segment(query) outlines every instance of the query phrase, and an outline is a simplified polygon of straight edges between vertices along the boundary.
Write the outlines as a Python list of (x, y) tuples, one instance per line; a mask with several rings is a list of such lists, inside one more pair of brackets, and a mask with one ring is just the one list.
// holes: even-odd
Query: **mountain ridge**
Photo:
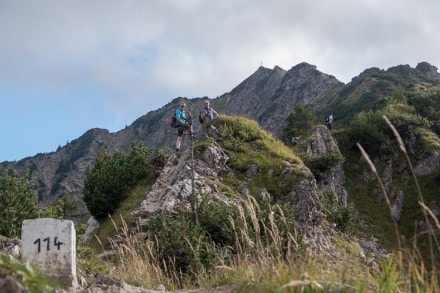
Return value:
[[(284, 126), (286, 117), (290, 114), (297, 103), (309, 104), (314, 106), (318, 113), (324, 115), (334, 112), (337, 119), (346, 114), (341, 109), (340, 104), (352, 98), (355, 89), (360, 92), (358, 96), (362, 100), (370, 87), (363, 88), (366, 79), (368, 83), (383, 85), (381, 75), (398, 75), (407, 76), (405, 84), (421, 78), (425, 81), (440, 80), (437, 68), (426, 62), (421, 62), (414, 69), (407, 65), (401, 65), (390, 68), (386, 71), (375, 68), (366, 69), (346, 85), (333, 76), (318, 71), (314, 65), (303, 62), (286, 71), (277, 65), (272, 70), (261, 66), (252, 74), (229, 92), (211, 100), (213, 106), (218, 112), (247, 117), (254, 119), (266, 130), (277, 136)], [(104, 129), (92, 128), (76, 139), (54, 152), (28, 157), (16, 162), (4, 162), (0, 164), (2, 170), (12, 169), (22, 174), (27, 168), (31, 181), (35, 184), (41, 202), (47, 204), (62, 196), (69, 196), (79, 205), (78, 214), (85, 212), (85, 207), (81, 200), (86, 168), (92, 166), (95, 158), (101, 152), (129, 151), (132, 143), (142, 142), (151, 150), (170, 152), (174, 147), (176, 132), (166, 123), (179, 101), (185, 101), (191, 114), (195, 117), (203, 99), (200, 97), (189, 99), (185, 97), (177, 97), (165, 105), (140, 117), (124, 129), (112, 133)], [(396, 87), (391, 79), (390, 85), (383, 88), (379, 87), (378, 91), (389, 92)], [(201, 132), (201, 126), (195, 122), (195, 132)]]

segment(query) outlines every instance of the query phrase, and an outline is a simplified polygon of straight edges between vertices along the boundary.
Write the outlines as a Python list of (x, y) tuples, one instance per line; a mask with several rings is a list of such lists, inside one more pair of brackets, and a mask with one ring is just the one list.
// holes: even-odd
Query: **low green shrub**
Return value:
[(170, 276), (174, 275), (173, 272), (180, 272), (186, 276), (190, 276), (211, 269), (217, 261), (217, 257), (214, 249), (209, 239), (200, 226), (196, 224), (191, 220), (192, 216), (189, 212), (181, 211), (175, 217), (169, 213), (160, 214), (150, 220), (148, 224), (148, 231), (152, 236), (152, 240), (157, 241), (157, 249), (158, 257), (163, 265), (163, 270), (167, 272)]
[(327, 171), (329, 171), (331, 167), (333, 167), (339, 163), (343, 163), (345, 159), (341, 154), (333, 153), (334, 152), (329, 152), (319, 156), (310, 156), (304, 155), (303, 158), (304, 163), (312, 172), (318, 179), (323, 177)]
[(302, 104), (295, 104), (294, 112), (289, 115), (286, 119), (286, 126), (283, 130), (281, 136), (282, 140), (290, 143), (292, 138), (294, 137), (306, 135), (317, 123), (318, 119), (314, 112), (313, 113), (313, 108), (309, 105), (305, 106)]
[(94, 167), (86, 171), (86, 179), (83, 192), (84, 196), (83, 198), (89, 211), (98, 221), (102, 221), (116, 210), (124, 199), (126, 199), (129, 193), (136, 185), (141, 180), (152, 181), (156, 175), (152, 162), (151, 155), (146, 148), (140, 145), (133, 145), (130, 153), (125, 155), (118, 151), (112, 155), (105, 153), (97, 157)]
[(389, 104), (379, 110), (358, 113), (350, 123), (347, 133), (352, 148), (354, 148), (358, 142), (367, 152), (373, 156), (388, 154), (397, 153), (397, 145), (393, 141), (393, 134), (382, 118), (385, 114), (393, 124), (404, 140), (410, 137), (419, 129), (423, 128), (430, 129), (432, 122), (415, 112), (414, 107), (404, 104), (395, 102), (390, 98)]
[(20, 235), (22, 222), (23, 220), (36, 218), (38, 215), (38, 194), (34, 191), (32, 186), (25, 176), (21, 177), (14, 172), (10, 172), (4, 171), (0, 176), (0, 234), (8, 237), (12, 237)]
[(321, 200), (325, 207), (326, 213), (331, 222), (333, 222), (338, 230), (344, 233), (352, 233), (355, 226), (356, 220), (354, 204), (350, 203), (346, 206), (342, 205), (337, 202), (337, 196), (333, 190), (328, 189), (324, 192)]
[(280, 260), (293, 257), (301, 241), (295, 222), (293, 207), (289, 204), (271, 205), (269, 200), (261, 201), (259, 205), (254, 199), (250, 198), (240, 204), (225, 204), (207, 198), (200, 203), (198, 210), (198, 221), (196, 225), (192, 220), (192, 215), (187, 211), (180, 211), (176, 216), (169, 213), (159, 214), (149, 221), (147, 230), (151, 234), (150, 238), (156, 241), (160, 262), (164, 265), (163, 269), (170, 274), (174, 271), (182, 272), (186, 276), (196, 275), (210, 270), (220, 263), (230, 265), (236, 254), (245, 254), (256, 259), (264, 254), (269, 254), (273, 257)]
[(7, 276), (12, 276), (30, 292), (33, 293), (47, 293), (54, 292), (60, 286), (55, 283), (47, 279), (47, 278), (32, 267), (29, 262), (23, 263), (11, 256), (0, 253), (0, 278)]

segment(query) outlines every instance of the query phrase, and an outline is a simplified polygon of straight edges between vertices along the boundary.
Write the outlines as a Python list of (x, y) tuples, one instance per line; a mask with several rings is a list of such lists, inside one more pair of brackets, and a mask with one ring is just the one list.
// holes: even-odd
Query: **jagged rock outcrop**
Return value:
[(401, 217), (402, 212), (405, 200), (405, 194), (401, 189), (400, 191), (395, 198), (392, 204), (391, 213), (391, 219), (396, 222), (399, 222)]
[(99, 227), (99, 223), (94, 217), (90, 217), (87, 222), (87, 227), (85, 232), (81, 237), (81, 243), (87, 243), (95, 234)]
[[(321, 192), (325, 192), (330, 189), (336, 197), (336, 202), (346, 207), (348, 199), (348, 194), (344, 186), (345, 182), (345, 176), (343, 168), (343, 162), (342, 160), (332, 165), (319, 177), (321, 177), (318, 181), (318, 185)], [(337, 143), (330, 130), (323, 126), (317, 126), (311, 134), (307, 144), (306, 154), (311, 157), (315, 158), (327, 155), (336, 155), (342, 157), (342, 156)]]
[(22, 243), (21, 239), (17, 238), (13, 238), (11, 239), (5, 239), (2, 241), (0, 242), (5, 242), (1, 245), (3, 245), (3, 250), (6, 254), (11, 255), (16, 258), (19, 258), (21, 255), (22, 247)]
[[(228, 172), (228, 168), (227, 164), (229, 159), (224, 150), (217, 146), (210, 147), (204, 150), (201, 160), (194, 159), (194, 174), (193, 172), (190, 148), (188, 144), (178, 160), (174, 155), (168, 160), (161, 174), (142, 203), (140, 208), (137, 212), (142, 222), (142, 218), (147, 218), (154, 213), (165, 211), (173, 211), (177, 206), (182, 205), (190, 207), (193, 193), (200, 198), (202, 196), (208, 194), (213, 197), (223, 201), (230, 202), (220, 191), (218, 187), (219, 183), (219, 174), (224, 174)], [(194, 191), (192, 181), (194, 175)]]
[(286, 117), (292, 112), (297, 103), (308, 104), (312, 104), (325, 97), (333, 95), (342, 88), (344, 84), (331, 75), (324, 74), (316, 69), (316, 66), (305, 63), (301, 63), (286, 71), (276, 66), (273, 70), (261, 67), (257, 71), (229, 93), (218, 98), (215, 105), (224, 105), (218, 109), (227, 114), (244, 116), (256, 120), (265, 129), (277, 135), (284, 126)]
[(421, 176), (433, 173), (434, 172), (440, 168), (440, 149), (438, 152), (434, 152), (425, 156), (424, 156), (417, 161), (415, 167), (415, 173), (417, 176)]
[[(222, 177), (235, 176), (236, 171), (229, 166), (228, 152), (215, 141), (205, 148), (201, 156), (194, 161), (194, 174), (192, 173), (191, 153), (188, 145), (177, 164), (174, 163), (175, 157), (170, 158), (160, 176), (147, 195), (136, 213), (138, 221), (142, 226), (153, 215), (164, 211), (176, 212), (177, 207), (190, 209), (193, 199), (192, 194), (196, 195), (199, 202), (206, 194), (226, 204), (235, 204), (247, 198), (250, 192), (245, 181), (236, 184), (235, 188), (221, 189), (220, 186), (224, 186)], [(304, 232), (304, 240), (307, 245), (307, 251), (312, 254), (321, 253), (332, 253), (332, 236), (334, 232), (327, 222), (320, 199), (320, 192), (314, 176), (308, 168), (303, 165), (298, 171), (298, 166), (294, 166), (285, 160), (282, 172), (284, 177), (296, 171), (300, 179), (292, 184), (290, 191), (280, 198), (278, 202), (288, 202), (294, 207), (298, 228)], [(250, 179), (258, 175), (260, 171), (258, 166), (251, 164), (247, 170), (242, 170), (246, 178)], [(221, 140), (220, 130), (212, 126), (209, 131), (209, 136), (215, 140)], [(273, 196), (265, 189), (261, 189), (261, 198), (269, 198)], [(194, 175), (194, 189), (193, 191), (192, 179)], [(235, 195), (230, 193), (235, 191)]]
[[(191, 197), (193, 193), (192, 182), (192, 164), (189, 158), (190, 154), (190, 150), (186, 149), (182, 154), (177, 164), (174, 164), (175, 157), (170, 158), (167, 162), (160, 177), (156, 181), (146, 198), (142, 203), (138, 213), (143, 217), (147, 217), (152, 214), (163, 211), (173, 211), (178, 206), (183, 204), (189, 207), (191, 203)], [(214, 196), (218, 194), (218, 190), (215, 183), (211, 182), (216, 180), (214, 171), (209, 168), (206, 168), (207, 164), (199, 161), (195, 162), (195, 164), (194, 183), (194, 191), (197, 195), (209, 193)], [(200, 174), (206, 174), (206, 177)]]
[(316, 181), (312, 173), (307, 168), (306, 172), (306, 176), (293, 188), (291, 192), (284, 197), (283, 200), (284, 201), (292, 203), (295, 208), (297, 219), (303, 226), (310, 226), (314, 227), (320, 225), (325, 218), (323, 211), (322, 205), (319, 198), (319, 190), (317, 186)]
[[(233, 172), (228, 165), (229, 159), (227, 152), (216, 143), (205, 148), (200, 159), (194, 161), (194, 172), (191, 164), (191, 154), (189, 146), (183, 153), (177, 164), (174, 164), (175, 158), (170, 158), (162, 172), (138, 211), (140, 218), (148, 218), (149, 215), (163, 211), (173, 211), (175, 207), (183, 205), (190, 207), (193, 193), (199, 197), (203, 196), (207, 194), (217, 199), (226, 203), (233, 203), (233, 197), (227, 196), (217, 187), (221, 185), (221, 176), (234, 176)], [(319, 190), (314, 177), (310, 170), (304, 166), (303, 169), (304, 174), (302, 179), (293, 186), (291, 192), (285, 195), (281, 200), (292, 203), (295, 208), (298, 221), (304, 225), (318, 226), (326, 216), (322, 213), (322, 209), (319, 198)], [(219, 129), (212, 125), (209, 130), (209, 136), (217, 140), (221, 139), (221, 134)], [(245, 172), (246, 177), (251, 178), (257, 175), (259, 171), (257, 166), (252, 165)], [(236, 199), (248, 195), (248, 191), (245, 184), (243, 190), (237, 190)], [(282, 172), (284, 174), (295, 172), (293, 167), (286, 161), (285, 166)], [(270, 196), (265, 189), (262, 193), (265, 196)], [(194, 174), (194, 191), (193, 189), (192, 178)]]
[[(413, 183), (413, 178), (412, 171), (404, 155), (396, 147), (396, 153), (393, 155), (385, 155), (379, 158), (372, 158), (374, 165), (382, 167), (376, 167), (386, 193), (390, 201), (390, 218), (394, 221), (399, 222), (405, 206), (406, 195), (404, 189)], [(411, 134), (408, 138), (404, 139), (405, 148), (412, 162), (414, 169), (414, 175), (418, 177), (424, 176), (435, 173), (440, 167), (440, 150), (438, 147), (427, 152), (420, 152), (420, 144), (415, 134)], [(371, 172), (369, 168), (365, 168), (361, 177), (365, 183), (370, 183), (378, 180)], [(379, 201), (385, 202), (385, 197), (384, 192), (378, 184), (374, 191)], [(424, 227), (423, 223), (420, 227)]]
[[(386, 161), (383, 157), (381, 160), (377, 159), (373, 159), (373, 164), (377, 165), (381, 161), (386, 163), (384, 168), (377, 170), (381, 181), (384, 187), (390, 202), (390, 219), (399, 222), (404, 206), (405, 193), (401, 190), (395, 188), (394, 182), (397, 178), (402, 182), (407, 183), (409, 176), (407, 169), (406, 164), (397, 164), (393, 159), (387, 158)], [(376, 176), (372, 173), (370, 169), (365, 166), (365, 168), (361, 176), (362, 179), (367, 185), (378, 180)], [(383, 202), (386, 204), (384, 192), (378, 183), (375, 189), (375, 194), (378, 200)]]
[[(112, 152), (116, 150), (112, 140), (114, 135), (103, 129), (91, 129), (79, 138), (51, 153), (45, 154), (39, 154), (33, 157), (27, 158), (22, 160), (17, 163), (8, 162), (1, 165), (2, 169), (14, 170), (20, 175), (29, 170), (29, 176), (31, 181), (37, 189), (40, 201), (44, 204), (48, 204), (63, 196), (67, 196), (71, 200), (77, 205), (76, 213), (79, 214), (86, 212), (86, 208), (82, 198), (82, 192), (87, 168), (92, 166), (95, 159), (98, 153), (106, 151)], [(69, 216), (76, 216), (74, 214)]]
[(258, 70), (232, 90), (231, 92), (224, 95), (217, 99), (215, 105), (225, 105), (217, 109), (229, 115), (238, 115), (254, 119), (259, 116), (260, 113), (266, 109), (275, 93), (280, 87), (287, 72), (276, 65), (273, 70), (260, 66)]
[(426, 77), (433, 80), (440, 80), (440, 73), (438, 73), (438, 69), (437, 67), (432, 65), (427, 62), (419, 62), (421, 63), (417, 64), (416, 69), (425, 75), (425, 77)]

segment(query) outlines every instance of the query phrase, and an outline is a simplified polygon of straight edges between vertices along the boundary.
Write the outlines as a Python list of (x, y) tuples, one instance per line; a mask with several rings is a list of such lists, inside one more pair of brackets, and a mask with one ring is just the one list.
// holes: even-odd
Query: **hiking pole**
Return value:
[(194, 225), (198, 223), (197, 214), (197, 200), (195, 192), (195, 176), (194, 157), (194, 135), (192, 131), (190, 132), (191, 140), (191, 158), (192, 178), (192, 209)]

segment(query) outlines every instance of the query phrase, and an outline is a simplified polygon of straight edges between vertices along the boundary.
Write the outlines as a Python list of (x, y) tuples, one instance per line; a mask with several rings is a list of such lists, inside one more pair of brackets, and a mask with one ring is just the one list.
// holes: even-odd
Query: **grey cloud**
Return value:
[(0, 83), (43, 85), (66, 91), (81, 84), (93, 84), (105, 91), (111, 110), (129, 113), (145, 101), (161, 99), (162, 104), (179, 95), (219, 95), (229, 90), (255, 71), (262, 61), (267, 68), (278, 65), (286, 69), (304, 61), (317, 65), (319, 69), (346, 82), (369, 66), (383, 67), (424, 60), (440, 66), (440, 59), (437, 55), (440, 45), (434, 34), (440, 23), (433, 11), (440, 8), (435, 0), (422, 2), (406, 1), (269, 1), (256, 0), (228, 1), (69, 1), (41, 0), (43, 1), (0, 1), (0, 37), (5, 41), (0, 48)]

